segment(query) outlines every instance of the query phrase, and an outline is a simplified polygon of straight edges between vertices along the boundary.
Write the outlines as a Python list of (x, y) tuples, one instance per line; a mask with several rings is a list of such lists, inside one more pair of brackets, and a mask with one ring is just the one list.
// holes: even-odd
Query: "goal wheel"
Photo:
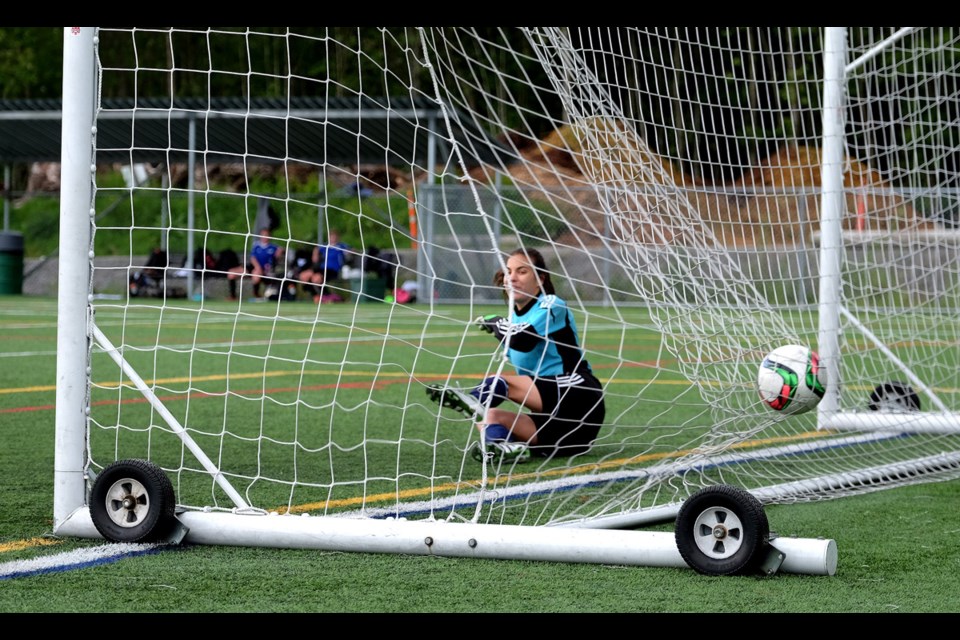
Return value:
[(93, 484), (90, 497), (90, 515), (95, 527), (105, 539), (115, 542), (152, 542), (164, 540), (176, 524), (175, 509), (175, 497), (172, 483), (160, 467), (149, 461), (137, 459), (115, 461), (104, 468)]
[(871, 393), (868, 408), (872, 411), (884, 410), (894, 412), (910, 412), (921, 411), (920, 398), (910, 385), (899, 381), (890, 381), (877, 386)]
[(738, 487), (727, 485), (718, 485), (700, 489), (684, 502), (676, 518), (675, 537), (680, 554), (686, 563), (697, 572), (706, 575), (742, 575), (758, 571), (766, 556), (765, 545), (769, 536), (769, 524), (762, 505), (752, 494)]

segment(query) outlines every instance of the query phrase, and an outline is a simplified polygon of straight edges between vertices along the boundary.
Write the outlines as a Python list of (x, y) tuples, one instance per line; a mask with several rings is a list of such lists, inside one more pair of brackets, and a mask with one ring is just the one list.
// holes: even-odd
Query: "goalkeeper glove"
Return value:
[(496, 323), (504, 319), (502, 317), (494, 314), (478, 317), (475, 322), (481, 330), (491, 334), (493, 334)]

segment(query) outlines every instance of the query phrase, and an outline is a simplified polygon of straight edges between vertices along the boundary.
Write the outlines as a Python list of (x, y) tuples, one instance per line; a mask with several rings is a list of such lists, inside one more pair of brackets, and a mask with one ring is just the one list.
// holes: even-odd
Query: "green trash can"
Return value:
[(24, 254), (24, 243), (22, 233), (5, 231), (0, 233), (0, 295), (11, 294), (22, 295)]
[(366, 303), (375, 302), (383, 302), (386, 294), (386, 283), (384, 278), (365, 274), (359, 278), (352, 278), (349, 280), (352, 293), (357, 297), (358, 302)]

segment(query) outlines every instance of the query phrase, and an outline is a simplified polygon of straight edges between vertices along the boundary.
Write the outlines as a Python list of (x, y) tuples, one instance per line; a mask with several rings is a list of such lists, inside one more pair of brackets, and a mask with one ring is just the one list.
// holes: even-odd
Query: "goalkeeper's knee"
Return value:
[(500, 405), (503, 401), (507, 399), (508, 387), (506, 380), (499, 376), (489, 376), (482, 383), (473, 389), (470, 393), (482, 404), (486, 406), (489, 398), (490, 401), (489, 407), (495, 407)]

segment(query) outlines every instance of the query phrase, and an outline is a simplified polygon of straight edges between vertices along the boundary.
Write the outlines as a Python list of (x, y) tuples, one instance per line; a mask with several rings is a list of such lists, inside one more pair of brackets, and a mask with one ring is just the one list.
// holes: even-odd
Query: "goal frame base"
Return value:
[[(673, 532), (483, 524), (440, 521), (418, 521), (320, 516), (187, 511), (176, 516), (186, 530), (182, 542), (191, 544), (278, 548), (510, 560), (517, 560), (675, 568), (689, 568), (678, 550)], [(772, 537), (768, 543), (783, 556), (778, 570), (785, 573), (830, 576), (836, 574), (837, 548), (834, 539)], [(102, 538), (93, 523), (88, 508), (84, 506), (72, 513), (56, 530), (57, 535), (85, 538)]]

